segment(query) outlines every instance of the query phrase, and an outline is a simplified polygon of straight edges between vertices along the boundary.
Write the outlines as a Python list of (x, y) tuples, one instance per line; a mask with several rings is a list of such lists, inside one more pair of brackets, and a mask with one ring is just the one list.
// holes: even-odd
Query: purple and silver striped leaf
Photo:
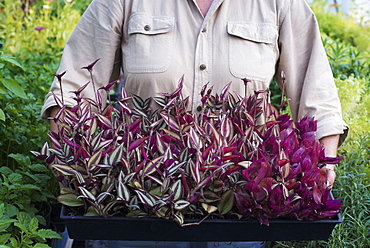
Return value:
[(108, 196), (112, 197), (112, 194), (108, 192), (103, 192), (99, 194), (97, 198), (96, 196), (96, 204), (100, 204), (98, 205), (102, 204), (102, 203)]
[(180, 96), (181, 93), (183, 88), (184, 74), (180, 79), (178, 83), (178, 86), (176, 90), (172, 93), (171, 92), (171, 97), (174, 98)]
[(170, 128), (176, 131), (179, 131), (179, 125), (175, 119), (170, 116), (166, 113), (160, 113), (160, 115), (161, 115), (163, 119), (169, 127)]
[(175, 209), (180, 211), (184, 209), (190, 205), (191, 204), (187, 201), (183, 200), (179, 200), (174, 203), (174, 207)]
[(162, 130), (168, 135), (172, 137), (172, 138), (177, 140), (181, 140), (180, 135), (170, 130), (163, 128)]
[(135, 109), (142, 109), (144, 105), (144, 102), (142, 98), (136, 95), (132, 95), (132, 98), (131, 98), (133, 105)]
[(170, 184), (170, 180), (171, 181), (169, 177), (167, 177), (163, 180), (162, 184), (161, 189), (162, 192), (166, 192), (167, 191)]
[(227, 93), (230, 87), (232, 82), (229, 82), (228, 84), (224, 86), (220, 94), (220, 97), (222, 100)]
[(150, 197), (149, 197), (142, 192), (138, 190), (135, 190), (135, 192), (136, 192), (140, 202), (147, 206), (152, 207), (155, 205), (155, 201)]
[(200, 180), (200, 170), (199, 161), (194, 162), (190, 160), (189, 162), (189, 166), (190, 168), (191, 174), (196, 183), (199, 184)]
[(197, 191), (204, 188), (210, 181), (215, 173), (214, 171), (211, 175), (206, 178), (201, 182), (197, 184), (196, 191)]
[(215, 147), (219, 147), (222, 143), (222, 141), (221, 137), (219, 133), (214, 126), (209, 123), (208, 122), (206, 127), (209, 135), (210, 136), (214, 138), (212, 139), (215, 143)]
[(98, 150), (97, 152), (92, 155), (88, 161), (88, 166), (90, 171), (91, 170), (93, 166), (94, 166), (100, 163), (100, 162), (102, 155), (102, 150)]
[(223, 137), (228, 139), (232, 137), (234, 135), (233, 132), (233, 125), (230, 119), (228, 118), (223, 118), (221, 122), (220, 133)]
[(109, 156), (109, 159), (108, 164), (112, 166), (116, 165), (117, 163), (121, 161), (121, 159), (123, 156), (123, 144), (119, 145), (121, 146), (116, 147), (113, 151)]
[(168, 175), (166, 175), (170, 177), (172, 176), (177, 172), (178, 172), (181, 167), (187, 162), (185, 160), (184, 162), (178, 163), (177, 164), (173, 163), (170, 167), (167, 168)]
[(156, 140), (156, 147), (160, 154), (164, 154), (165, 153), (165, 149), (167, 148), (166, 144), (162, 141), (160, 137), (161, 136), (158, 132), (155, 136)]
[(82, 185), (86, 183), (85, 179), (82, 174), (78, 171), (74, 170), (73, 172), (74, 172), (76, 179), (77, 177), (78, 183)]
[(57, 149), (61, 149), (60, 139), (55, 137), (54, 135), (49, 133), (48, 135), (51, 141), (53, 147), (55, 147)]
[(156, 182), (158, 185), (162, 186), (163, 182), (158, 178), (154, 176), (150, 175), (146, 175), (148, 178), (154, 182)]
[(125, 179), (125, 175), (123, 171), (121, 170), (118, 177), (118, 181), (121, 182), (126, 182), (124, 181)]
[(112, 129), (112, 123), (110, 119), (109, 121), (109, 118), (105, 116), (100, 114), (96, 114), (96, 116), (100, 122), (101, 123), (101, 127), (105, 130)]
[(73, 149), (78, 150), (80, 147), (80, 145), (66, 138), (63, 138), (63, 140), (65, 143), (66, 144)]
[(118, 182), (117, 193), (117, 200), (124, 201), (122, 202), (128, 203), (130, 200), (130, 192), (128, 188), (123, 182), (124, 181), (120, 181)]
[(81, 110), (81, 115), (78, 120), (75, 121), (79, 123), (80, 123), (80, 124), (85, 122), (87, 119), (91, 117), (91, 111), (89, 107), (87, 106), (89, 105), (84, 105)]
[(190, 145), (195, 148), (197, 149), (201, 149), (202, 147), (202, 146), (199, 135), (197, 133), (194, 129), (194, 128), (191, 127), (190, 129), (189, 136)]
[(94, 147), (94, 150), (100, 150), (107, 147), (108, 146), (114, 141), (112, 140), (102, 140), (104, 141), (99, 141), (98, 145)]
[(136, 140), (131, 143), (128, 149), (128, 151), (131, 151), (136, 148), (143, 144), (149, 137), (149, 136), (141, 138), (140, 138)]
[(96, 167), (104, 169), (109, 169), (113, 167), (109, 164), (95, 164), (91, 167), (94, 168)]
[(143, 176), (145, 176), (153, 174), (156, 170), (156, 168), (160, 166), (161, 163), (158, 163), (163, 159), (163, 155), (158, 157), (157, 157), (152, 160), (147, 164), (143, 170)]
[(74, 176), (75, 174), (75, 170), (68, 165), (55, 164), (50, 166), (52, 167), (52, 168), (57, 170), (59, 172), (64, 176)]
[(184, 217), (182, 213), (183, 212), (179, 212), (179, 211), (175, 214), (174, 215), (175, 218), (174, 219), (176, 222), (177, 223), (181, 226), (184, 224)]
[(128, 172), (129, 174), (130, 172), (130, 166), (127, 160), (125, 159), (127, 158), (122, 157), (121, 160), (121, 164), (122, 164), (124, 168), (122, 169), (126, 169)]
[(96, 200), (95, 196), (89, 191), (83, 187), (80, 186), (78, 187), (82, 195), (78, 197), (81, 197), (91, 200), (95, 202)]
[(148, 116), (146, 112), (140, 109), (132, 109), (132, 114), (140, 117), (148, 118)]
[(175, 201), (179, 200), (181, 198), (182, 194), (181, 180), (179, 178), (178, 180), (174, 182), (170, 188), (173, 193), (174, 196), (173, 199)]
[(174, 98), (169, 101), (168, 102), (163, 108), (163, 110), (171, 109), (171, 107), (174, 107), (174, 103), (179, 100), (176, 98)]
[(167, 102), (167, 100), (165, 98), (161, 97), (153, 97), (153, 99), (161, 108), (162, 106), (162, 108), (166, 106)]
[[(118, 103), (120, 107), (121, 107), (123, 111), (129, 114), (131, 114), (132, 111), (131, 110), (127, 105), (127, 104), (120, 101)], [(123, 86), (122, 88), (124, 88)]]
[(98, 147), (102, 139), (103, 132), (99, 132), (95, 137), (94, 136), (90, 143), (91, 145), (94, 149), (94, 150), (98, 150), (96, 148)]

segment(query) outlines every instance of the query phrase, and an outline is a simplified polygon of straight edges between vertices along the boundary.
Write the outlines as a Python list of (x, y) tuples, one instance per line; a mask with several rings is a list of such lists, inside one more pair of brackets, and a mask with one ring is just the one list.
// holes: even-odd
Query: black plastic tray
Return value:
[(158, 218), (138, 218), (116, 217), (105, 218), (101, 217), (73, 216), (65, 216), (66, 206), (62, 207), (61, 217), (65, 222), (70, 238), (77, 240), (105, 240), (158, 241), (196, 241), (200, 242), (219, 241), (285, 241), (312, 240), (328, 240), (335, 225), (342, 222), (339, 213), (335, 219), (311, 221), (283, 220), (275, 219), (270, 220), (270, 226), (262, 225), (256, 220), (234, 220), (208, 219), (204, 221), (199, 225), (195, 225), (182, 227), (172, 220), (166, 220)]

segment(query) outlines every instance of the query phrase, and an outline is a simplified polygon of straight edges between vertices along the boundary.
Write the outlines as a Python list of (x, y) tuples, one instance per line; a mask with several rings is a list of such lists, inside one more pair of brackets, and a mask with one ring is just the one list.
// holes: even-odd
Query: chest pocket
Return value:
[(272, 24), (266, 23), (259, 24), (239, 22), (228, 22), (227, 29), (229, 36), (229, 61), (230, 71), (235, 77), (266, 81), (270, 81), (275, 72), (275, 65), (278, 55), (277, 43), (278, 35), (277, 27)]
[(175, 21), (175, 17), (163, 16), (150, 16), (143, 13), (135, 13), (130, 17), (128, 25), (128, 32), (129, 36), (127, 49), (122, 52), (125, 54), (125, 69), (131, 73), (148, 73), (163, 72), (167, 70), (171, 62), (172, 53), (174, 42), (174, 32), (173, 32)]

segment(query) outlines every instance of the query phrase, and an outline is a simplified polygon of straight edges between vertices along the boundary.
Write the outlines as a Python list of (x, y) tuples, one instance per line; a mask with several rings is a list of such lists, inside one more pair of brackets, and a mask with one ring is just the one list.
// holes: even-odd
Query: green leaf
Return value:
[(10, 157), (17, 161), (17, 163), (23, 166), (27, 166), (31, 164), (30, 158), (29, 157), (22, 154), (16, 153), (18, 154), (12, 154), (14, 153), (8, 155), (8, 157)]
[(17, 190), (36, 190), (40, 191), (41, 190), (38, 186), (30, 184), (23, 184), (25, 185), (20, 185), (22, 186), (17, 187)]
[[(13, 219), (0, 219), (0, 232), (1, 232), (7, 229), (10, 225), (10, 224), (15, 222), (17, 220)], [(1, 243), (1, 235), (0, 237), (0, 245)]]
[(5, 245), (9, 240), (11, 236), (11, 234), (7, 233), (6, 234), (0, 235), (0, 248), (4, 248), (3, 247), (7, 248), (9, 247)]
[(14, 225), (18, 227), (22, 230), (26, 232), (27, 232), (29, 228), (29, 224), (31, 220), (31, 218), (28, 213), (22, 212), (18, 212), (17, 214), (17, 218), (18, 222), (15, 222)]
[(17, 66), (22, 69), (24, 70), (24, 69), (19, 63), (19, 62), (14, 59), (15, 58), (8, 55), (2, 54), (0, 56), (0, 61), (4, 61), (16, 66)]
[(0, 82), (10, 91), (14, 93), (16, 95), (24, 99), (28, 99), (28, 97), (21, 86), (14, 80), (12, 79), (4, 78), (0, 78)]
[(30, 222), (29, 225), (29, 230), (31, 233), (36, 232), (36, 231), (38, 228), (38, 223), (39, 223), (36, 217), (33, 217)]
[(61, 236), (57, 233), (54, 231), (50, 229), (39, 229), (37, 233), (41, 238), (46, 239), (52, 239), (54, 238), (61, 239)]
[(232, 208), (234, 204), (235, 199), (234, 194), (232, 190), (229, 190), (222, 194), (220, 203), (218, 204), (218, 208), (221, 215), (227, 214)]
[(11, 173), (13, 174), (8, 175), (8, 179), (12, 184), (22, 182), (23, 180), (23, 178), (21, 174), (17, 173)]
[(46, 244), (40, 243), (38, 243), (34, 245), (33, 248), (49, 248), (51, 247)]
[(0, 167), (0, 173), (7, 176), (11, 174), (12, 172), (13, 174), (13, 170), (12, 170), (8, 167), (2, 166), (4, 167)]
[(84, 204), (83, 200), (79, 198), (78, 197), (77, 199), (78, 195), (71, 193), (66, 193), (68, 194), (63, 194), (58, 196), (57, 199), (59, 202), (67, 206), (74, 207), (83, 206)]
[(5, 114), (1, 108), (0, 111), (0, 120), (5, 121), (6, 117), (5, 118)]
[(48, 169), (45, 165), (41, 164), (31, 164), (27, 167), (31, 170), (35, 172), (49, 172), (49, 167)]
[(11, 217), (15, 216), (19, 211), (18, 208), (11, 204), (5, 204), (5, 208), (4, 215)]

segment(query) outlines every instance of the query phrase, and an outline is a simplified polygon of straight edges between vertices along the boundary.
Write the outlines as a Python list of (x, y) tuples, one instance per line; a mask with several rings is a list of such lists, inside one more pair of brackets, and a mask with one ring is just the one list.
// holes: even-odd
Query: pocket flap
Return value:
[(128, 26), (128, 33), (131, 34), (137, 33), (148, 34), (157, 34), (170, 32), (174, 27), (175, 18), (174, 17), (166, 16), (150, 16), (144, 13), (134, 13), (130, 18)]
[(241, 38), (244, 39), (256, 42), (272, 44), (275, 43), (278, 37), (278, 33), (277, 28), (273, 24), (267, 23), (257, 24), (253, 23), (237, 22), (228, 22), (227, 26), (227, 30), (230, 35), (236, 36)]

